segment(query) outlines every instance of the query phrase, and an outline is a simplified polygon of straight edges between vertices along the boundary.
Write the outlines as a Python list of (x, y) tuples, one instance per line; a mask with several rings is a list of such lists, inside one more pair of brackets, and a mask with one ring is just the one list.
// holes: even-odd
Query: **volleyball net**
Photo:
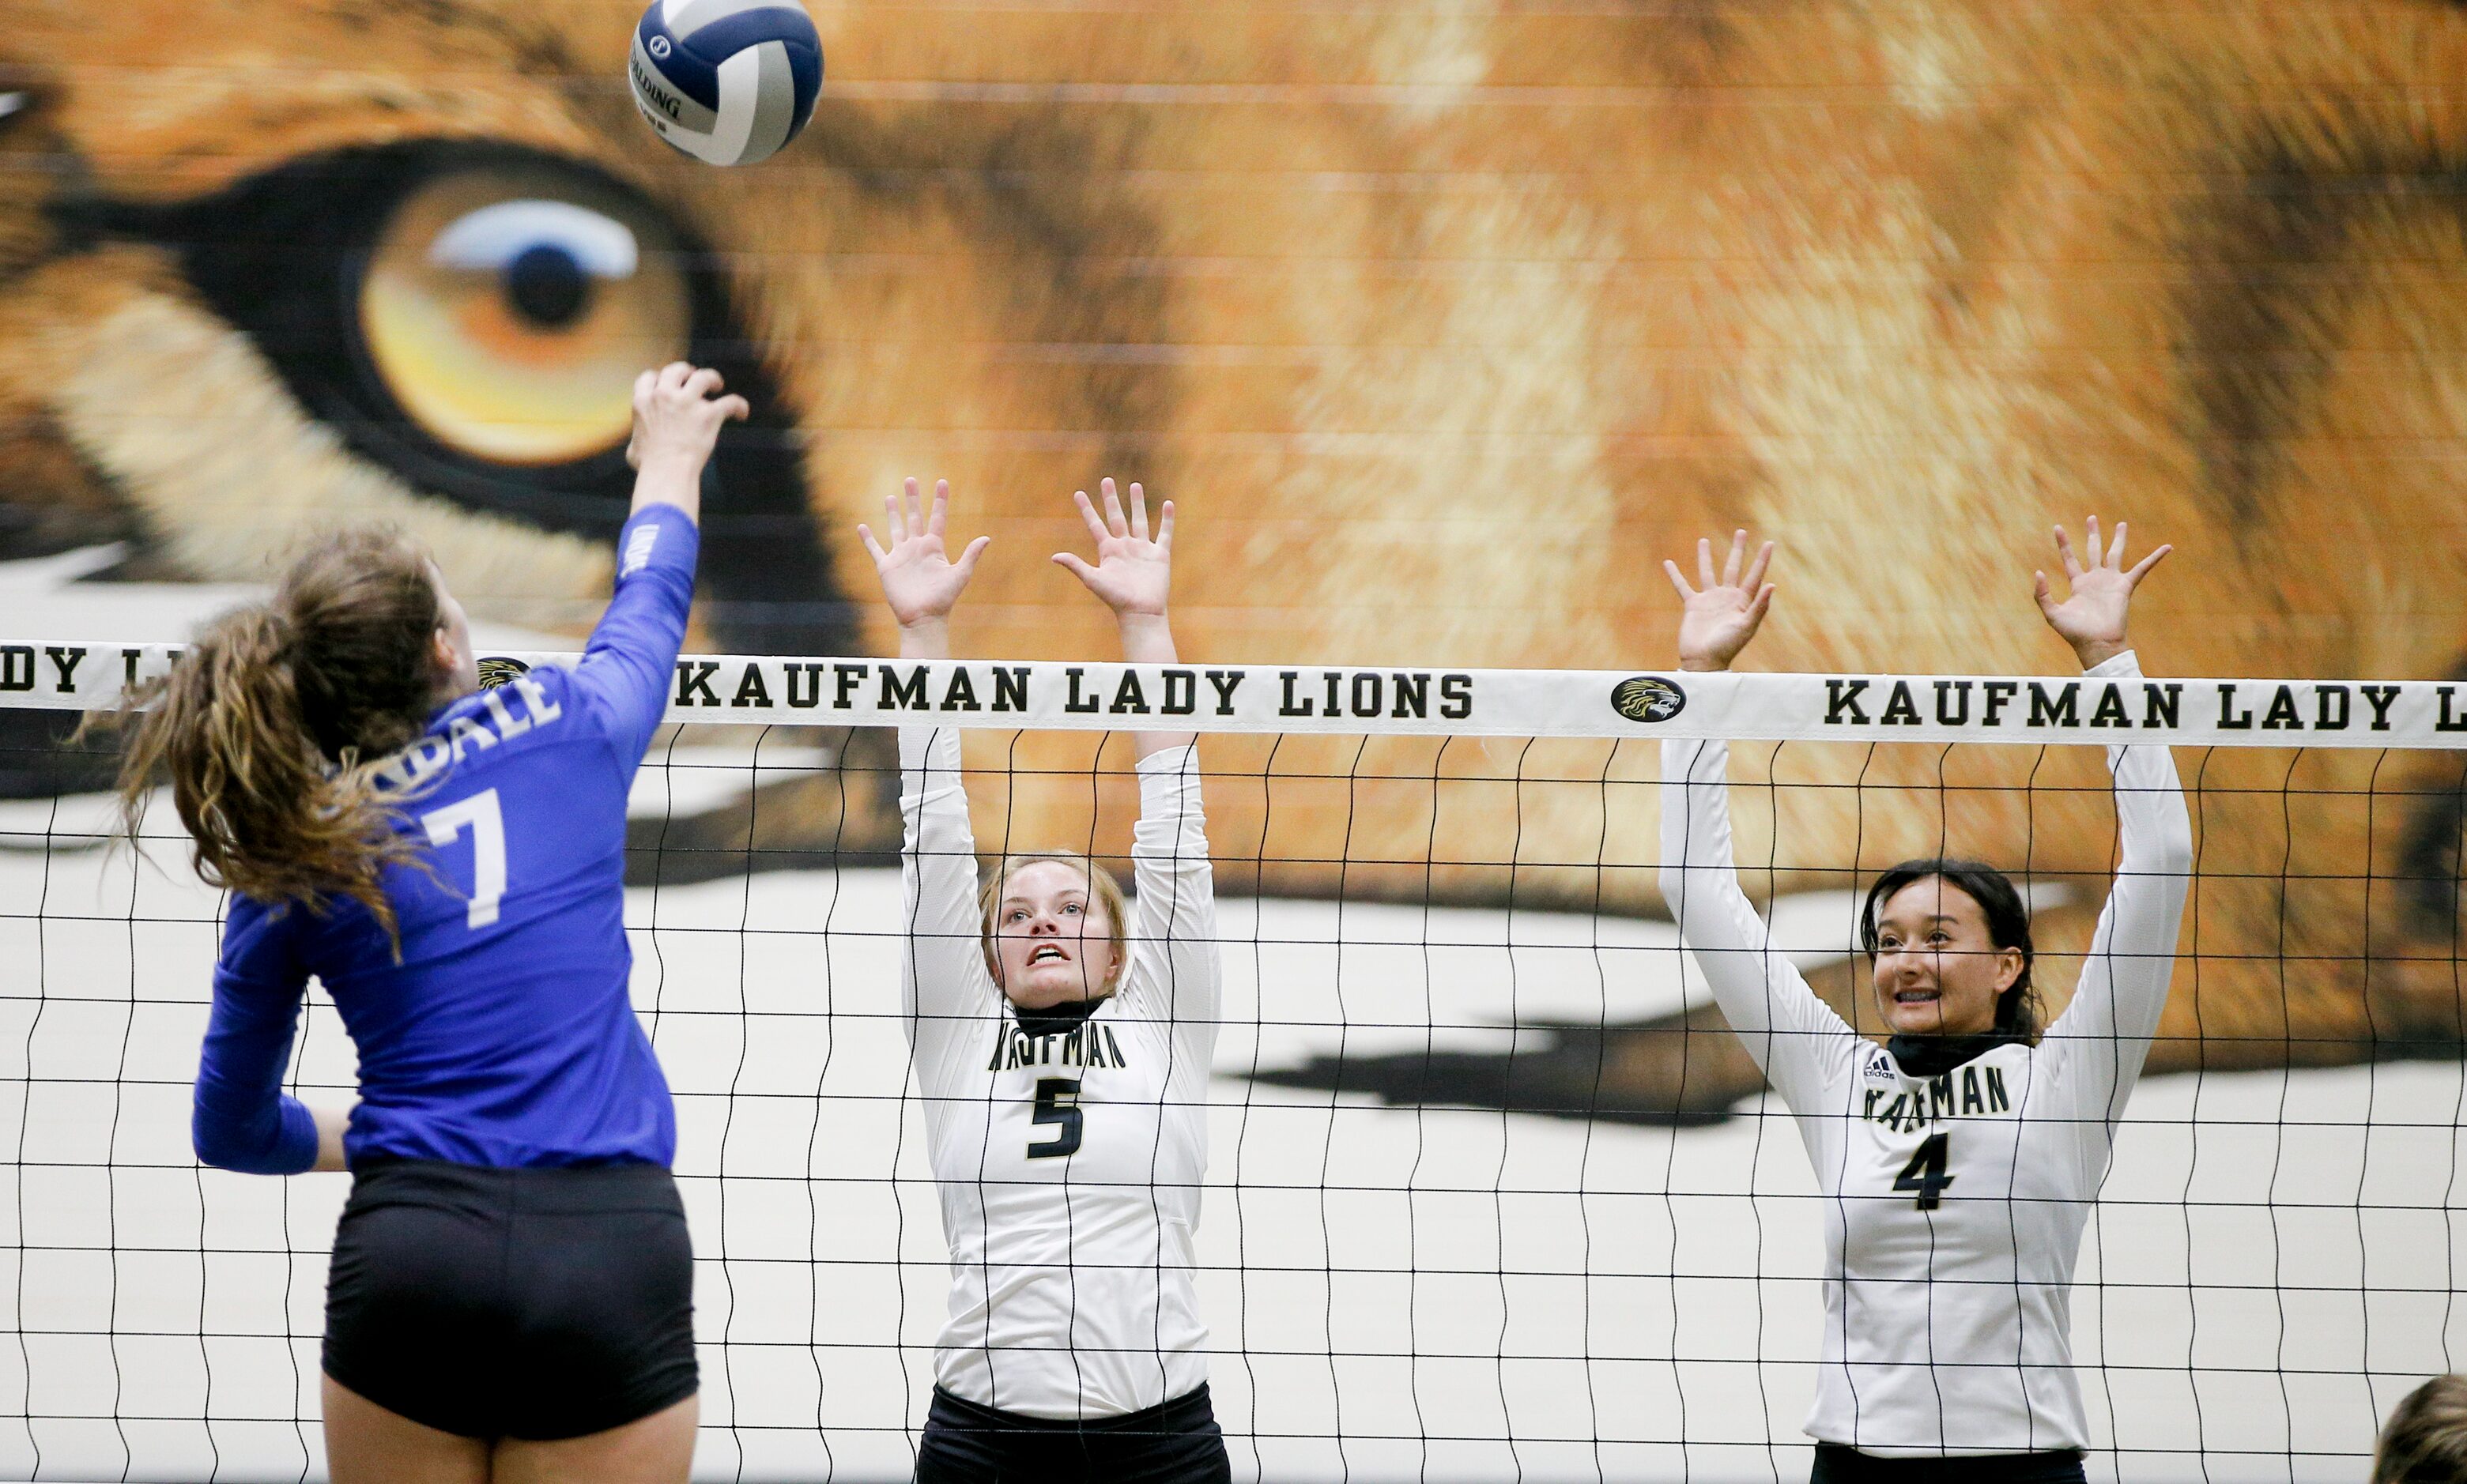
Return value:
[[(2012, 873), (2033, 907), (2041, 984), (2060, 1012), (2115, 865), (2115, 811), (2098, 744), (2172, 744), (2198, 833), (2197, 871), (2169, 1006), (2081, 1249), (2071, 1318), (2099, 1478), (2355, 1478), (2388, 1405), (2467, 1349), (2458, 1288), (2462, 1073), (2459, 869), (2467, 812), (2467, 683), (1607, 673), (689, 657), (633, 797), (628, 872), (636, 1000), (676, 1094), (703, 1350), (702, 1478), (904, 1479), (930, 1387), (949, 1270), (900, 1022), (895, 724), (963, 728), (979, 847), (1125, 853), (1135, 806), (1130, 731), (1197, 730), (1217, 884), (1226, 1006), (1209, 1093), (1211, 1151), (1197, 1252), (1212, 1390), (1239, 1476), (1277, 1479), (1801, 1479), (1822, 1312), (1822, 1204), (1797, 1130), (1712, 1008), (1656, 888), (1661, 738), (1730, 738), (1742, 875), (1784, 951), (1854, 1026), (1880, 1031), (1856, 937), (1861, 888), (1904, 857), (1972, 854)], [(315, 1396), (326, 1261), (346, 1177), (248, 1178), (197, 1167), (187, 1130), (222, 902), (192, 879), (170, 810), (150, 815), (144, 858), (103, 848), (108, 798), (77, 793), (0, 801), (0, 1478), (302, 1479), (322, 1472)], [(0, 705), (44, 715), (9, 734), (57, 750), (81, 710), (170, 663), (163, 646), (0, 644)], [(297, 1050), (297, 1090), (312, 1102), (349, 1099), (353, 1057), (329, 1002), (313, 990)], [(491, 659), (495, 682), (555, 656)]]

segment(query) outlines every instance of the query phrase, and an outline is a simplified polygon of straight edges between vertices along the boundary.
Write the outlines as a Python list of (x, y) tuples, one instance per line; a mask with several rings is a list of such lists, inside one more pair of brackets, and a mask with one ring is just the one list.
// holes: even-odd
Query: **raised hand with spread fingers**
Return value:
[(945, 537), (949, 489), (948, 481), (938, 481), (929, 507), (920, 502), (918, 480), (909, 478), (900, 492), (886, 497), (887, 545), (864, 524), (857, 528), (867, 549), (873, 557), (886, 600), (899, 628), (901, 659), (938, 660), (950, 657), (947, 618), (966, 587), (990, 538), (976, 536), (954, 562), (948, 557)]
[[(1152, 538), (1143, 484), (1131, 483), (1127, 511), (1111, 478), (1101, 481), (1102, 513), (1084, 490), (1074, 493), (1076, 506), (1096, 544), (1097, 561), (1093, 564), (1073, 552), (1055, 552), (1053, 560), (1072, 573), (1116, 615), (1126, 661), (1136, 663), (1174, 665), (1179, 661), (1167, 618), (1175, 510), (1171, 501), (1163, 502)], [(1136, 736), (1137, 753), (1142, 757), (1195, 740), (1190, 732), (1143, 732)]]
[(2070, 585), (2070, 596), (2061, 603), (2054, 599), (2050, 581), (2045, 571), (2035, 573), (2035, 597), (2049, 626), (2071, 645), (2085, 670), (2130, 649), (2127, 623), (2131, 596), (2146, 575), (2169, 554), (2173, 546), (2161, 545), (2129, 569), (2122, 566), (2128, 529), (2125, 522), (2116, 523), (2112, 543), (2102, 549), (2099, 523), (2094, 514), (2086, 522), (2087, 566), (2077, 556), (2063, 526), (2053, 528), (2054, 542)]
[(1684, 603), (1678, 647), (1684, 671), (1723, 671), (1755, 636), (1777, 589), (1763, 580), (1777, 548), (1771, 541), (1763, 543), (1742, 575), (1748, 532), (1735, 529), (1727, 558), (1718, 577), (1713, 567), (1711, 541), (1700, 538), (1697, 554), (1698, 585), (1690, 587), (1675, 561), (1664, 560), (1664, 567)]

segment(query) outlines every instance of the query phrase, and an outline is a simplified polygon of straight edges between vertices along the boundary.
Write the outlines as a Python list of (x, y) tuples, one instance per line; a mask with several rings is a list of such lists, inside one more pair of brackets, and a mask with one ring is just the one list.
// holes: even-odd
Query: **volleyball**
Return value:
[(791, 0), (653, 0), (637, 28), (628, 68), (630, 90), (643, 116), (667, 144), (707, 164), (725, 167), (757, 163), (777, 152), (800, 132), (810, 117), (822, 82), (823, 61), (820, 37), (808, 15)]

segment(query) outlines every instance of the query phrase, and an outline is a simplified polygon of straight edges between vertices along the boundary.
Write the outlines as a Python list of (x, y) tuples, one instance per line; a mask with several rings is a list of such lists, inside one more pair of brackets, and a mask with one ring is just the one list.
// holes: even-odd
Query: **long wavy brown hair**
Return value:
[(397, 923), (380, 884), (385, 866), (416, 859), (417, 846), (397, 830), (399, 794), (379, 774), (385, 760), (420, 734), (440, 680), (432, 649), (442, 609), (426, 553), (396, 529), (362, 527), (326, 536), (294, 562), (270, 600), (224, 614), (200, 632), (164, 677), (138, 686), (98, 722), (126, 735), (118, 785), (122, 830), (135, 840), (153, 788), (168, 777), (178, 814), (192, 842), (192, 862), (202, 880), (267, 903), (295, 902), (315, 912), (332, 896), (349, 897), (367, 907), (393, 938)]

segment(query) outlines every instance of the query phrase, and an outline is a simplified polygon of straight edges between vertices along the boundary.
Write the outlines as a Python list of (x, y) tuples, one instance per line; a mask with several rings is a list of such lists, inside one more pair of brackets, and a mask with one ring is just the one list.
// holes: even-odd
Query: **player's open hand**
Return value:
[(949, 491), (948, 481), (938, 481), (929, 509), (920, 503), (918, 480), (909, 478), (900, 492), (886, 497), (888, 546), (862, 523), (858, 528), (866, 548), (873, 557), (888, 604), (902, 630), (944, 621), (965, 588), (990, 537), (980, 536), (971, 541), (956, 562), (948, 559), (944, 538)]
[(728, 420), (743, 420), (750, 416), (750, 405), (742, 395), (724, 394), (724, 381), (719, 371), (675, 361), (660, 369), (640, 373), (633, 389), (633, 429), (624, 456), (633, 469), (673, 461), (690, 464), (696, 473), (713, 453), (720, 426)]
[(1763, 580), (1775, 551), (1774, 542), (1763, 542), (1742, 575), (1748, 533), (1735, 530), (1726, 561), (1717, 577), (1709, 539), (1700, 539), (1697, 551), (1698, 584), (1691, 588), (1675, 561), (1664, 560), (1664, 570), (1684, 602), (1679, 637), (1681, 668), (1693, 671), (1722, 671), (1758, 632), (1776, 589)]
[(2126, 523), (2116, 524), (2112, 544), (2102, 550), (2099, 522), (2092, 515), (2086, 525), (2087, 565), (2076, 555), (2064, 527), (2054, 527), (2054, 542), (2070, 585), (2070, 595), (2062, 603), (2055, 601), (2047, 572), (2035, 573), (2035, 596), (2048, 625), (2071, 645), (2085, 669), (2128, 650), (2127, 618), (2131, 595), (2143, 579), (2173, 549), (2163, 544), (2128, 570), (2123, 565), (2127, 532)]
[(1104, 507), (1101, 515), (1085, 491), (1075, 492), (1075, 503), (1097, 545), (1098, 561), (1093, 565), (1072, 552), (1056, 552), (1052, 560), (1070, 570), (1122, 620), (1166, 618), (1168, 603), (1174, 510), (1173, 502), (1164, 501), (1152, 540), (1143, 486), (1135, 482), (1130, 486), (1130, 504), (1127, 515), (1111, 478), (1099, 484)]

